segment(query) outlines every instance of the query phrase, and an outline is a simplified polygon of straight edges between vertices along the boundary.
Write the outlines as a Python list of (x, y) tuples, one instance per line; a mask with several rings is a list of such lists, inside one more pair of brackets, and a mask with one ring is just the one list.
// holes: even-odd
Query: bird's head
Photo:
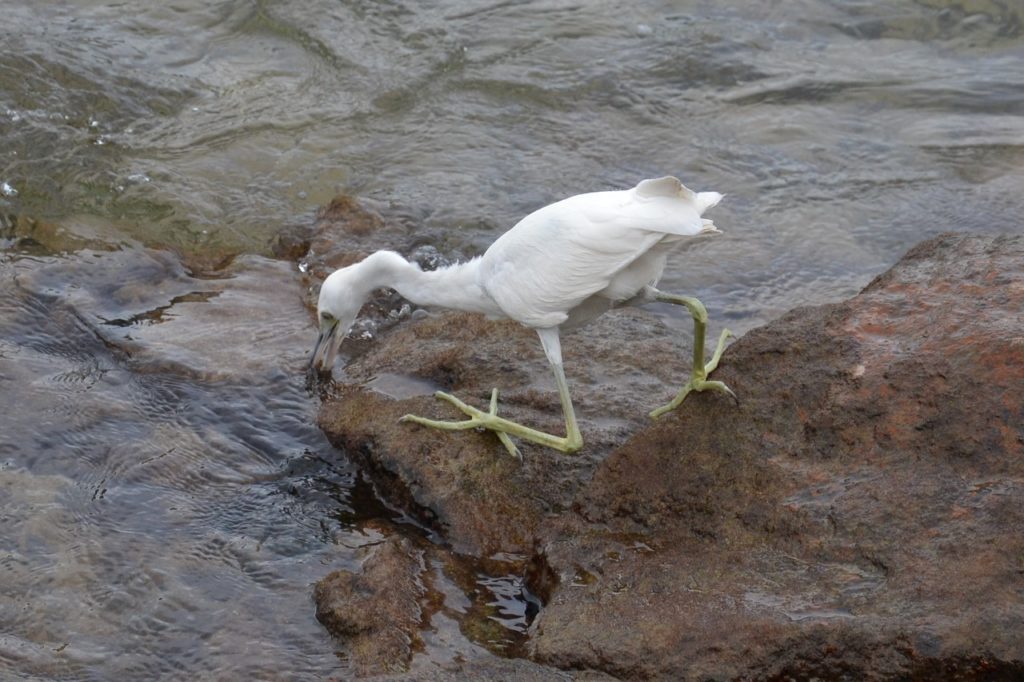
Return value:
[(340, 345), (352, 326), (366, 298), (367, 293), (356, 275), (354, 265), (335, 271), (325, 279), (320, 291), (317, 309), (319, 336), (311, 358), (311, 367), (319, 372), (331, 371)]

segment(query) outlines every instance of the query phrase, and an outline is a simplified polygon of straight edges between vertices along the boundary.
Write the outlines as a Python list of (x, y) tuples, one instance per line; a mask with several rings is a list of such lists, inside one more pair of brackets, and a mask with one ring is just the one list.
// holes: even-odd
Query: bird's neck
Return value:
[(417, 265), (410, 263), (394, 252), (379, 251), (366, 258), (361, 265), (368, 271), (364, 281), (372, 288), (392, 288), (409, 301), (420, 306), (441, 307), (464, 311), (491, 314), (496, 312), (494, 303), (484, 292), (477, 282), (478, 259), (456, 264), (433, 271), (422, 271)]

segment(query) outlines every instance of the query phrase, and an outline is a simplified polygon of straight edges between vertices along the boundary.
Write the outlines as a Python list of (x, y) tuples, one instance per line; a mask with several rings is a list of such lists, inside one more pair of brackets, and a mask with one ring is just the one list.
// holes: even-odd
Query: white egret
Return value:
[(671, 251), (692, 236), (719, 231), (702, 214), (721, 200), (719, 192), (692, 192), (673, 176), (641, 181), (635, 188), (576, 195), (534, 211), (497, 239), (480, 258), (433, 271), (424, 271), (392, 251), (378, 251), (360, 262), (333, 272), (322, 284), (318, 304), (320, 334), (310, 363), (316, 370), (330, 370), (341, 342), (372, 291), (390, 287), (414, 304), (481, 313), (492, 318), (510, 318), (536, 330), (554, 373), (566, 424), (566, 437), (545, 433), (497, 416), (497, 388), (492, 392), (490, 410), (483, 412), (442, 391), (435, 393), (470, 417), (453, 423), (406, 414), (402, 419), (438, 429), (459, 430), (480, 427), (494, 431), (512, 455), (520, 456), (510, 436), (545, 445), (569, 454), (583, 447), (563, 367), (559, 330), (580, 326), (613, 308), (659, 301), (687, 306), (695, 322), (694, 363), (690, 379), (670, 403), (651, 412), (652, 418), (676, 408), (691, 391), (716, 390), (735, 396), (724, 383), (707, 379), (708, 374), (717, 367), (730, 331), (723, 330), (711, 361), (704, 364), (704, 347), (707, 311), (696, 298), (664, 293), (655, 288)]

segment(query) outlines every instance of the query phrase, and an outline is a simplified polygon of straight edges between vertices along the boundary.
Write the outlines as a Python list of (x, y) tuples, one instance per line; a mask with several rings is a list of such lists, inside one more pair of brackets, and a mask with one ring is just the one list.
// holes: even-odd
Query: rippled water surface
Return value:
[[(699, 295), (715, 319), (743, 332), (793, 307), (848, 297), (922, 238), (947, 229), (1019, 233), (1024, 195), (1024, 6), (1014, 0), (795, 0), (791, 2), (446, 2), (310, 0), (198, 2), (4, 0), (0, 10), (0, 465), (0, 674), (40, 679), (227, 679), (345, 675), (345, 663), (313, 616), (309, 586), (331, 569), (357, 566), (359, 547), (380, 538), (362, 522), (378, 514), (354, 471), (313, 426), (316, 406), (301, 377), (313, 335), (295, 266), (273, 259), (270, 244), (283, 226), (303, 224), (339, 190), (362, 197), (389, 218), (430, 237), (442, 252), (475, 253), (533, 208), (577, 192), (630, 186), (640, 178), (676, 173), (692, 187), (728, 194), (713, 216), (724, 232), (671, 264), (663, 288)], [(515, 628), (521, 625), (507, 579), (482, 575), (480, 587)]]

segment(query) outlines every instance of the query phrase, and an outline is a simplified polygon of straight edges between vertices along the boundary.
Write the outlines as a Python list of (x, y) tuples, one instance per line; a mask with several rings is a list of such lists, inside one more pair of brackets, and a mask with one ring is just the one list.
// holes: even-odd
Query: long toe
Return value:
[(725, 393), (729, 395), (734, 399), (737, 399), (735, 393), (724, 383), (720, 381), (701, 381), (693, 390), (699, 391), (712, 390)]
[(416, 423), (427, 427), (445, 430), (465, 430), (473, 428), (483, 428), (494, 432), (508, 452), (518, 459), (522, 459), (520, 452), (511, 439), (513, 436), (567, 453), (574, 452), (582, 447), (582, 440), (578, 438), (560, 437), (545, 433), (497, 416), (497, 390), (492, 392), (488, 413), (466, 404), (453, 395), (438, 391), (435, 396), (450, 403), (467, 415), (469, 419), (458, 421), (435, 420), (409, 414), (401, 417), (399, 421)]
[(423, 426), (444, 430), (465, 430), (476, 427), (481, 425), (480, 420), (476, 418), (472, 418), (460, 421), (452, 421), (436, 420), (418, 416), (416, 415), (408, 414), (399, 418), (399, 422), (409, 422), (419, 424)]

